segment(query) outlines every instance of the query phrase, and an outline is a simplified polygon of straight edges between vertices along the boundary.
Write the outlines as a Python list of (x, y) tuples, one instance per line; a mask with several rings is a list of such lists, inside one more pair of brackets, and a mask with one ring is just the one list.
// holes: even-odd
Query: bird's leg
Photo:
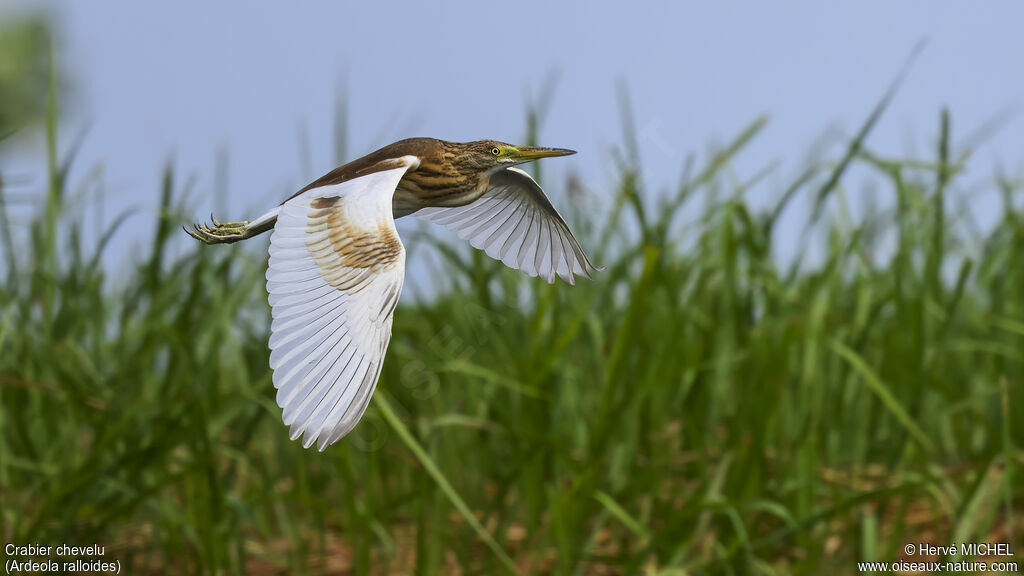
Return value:
[(212, 226), (198, 222), (193, 225), (192, 229), (184, 228), (187, 233), (194, 238), (208, 244), (231, 243), (246, 239), (259, 233), (248, 228), (250, 221), (228, 222), (220, 222), (211, 215)]

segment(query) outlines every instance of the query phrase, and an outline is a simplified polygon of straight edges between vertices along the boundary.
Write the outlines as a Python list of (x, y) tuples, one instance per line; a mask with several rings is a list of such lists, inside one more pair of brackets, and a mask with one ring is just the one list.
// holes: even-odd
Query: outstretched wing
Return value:
[(537, 182), (521, 169), (511, 167), (492, 174), (487, 191), (475, 202), (459, 207), (429, 207), (418, 210), (415, 215), (425, 220), (445, 226), (477, 248), (514, 269), (519, 269), (531, 276), (540, 276), (549, 283), (553, 283), (556, 275), (570, 284), (574, 284), (574, 273), (590, 278), (590, 272), (600, 270), (591, 263), (566, 223), (553, 206)]
[(292, 198), (279, 208), (271, 239), (267, 286), (272, 311), (270, 364), (285, 424), (290, 426), (293, 440), (304, 434), (303, 446), (309, 448), (315, 441), (320, 451), (348, 433), (363, 415), (376, 384), (391, 334), (392, 316), (403, 286), (405, 251), (395, 228), (392, 213), (392, 194), (405, 172), (419, 163), (413, 156), (382, 162), (381, 170), (335, 185), (314, 188)]

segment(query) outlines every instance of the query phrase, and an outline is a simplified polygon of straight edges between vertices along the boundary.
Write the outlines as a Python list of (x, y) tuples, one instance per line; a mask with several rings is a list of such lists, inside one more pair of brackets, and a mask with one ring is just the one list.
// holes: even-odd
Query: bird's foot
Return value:
[(197, 222), (191, 228), (183, 228), (190, 236), (207, 244), (230, 243), (245, 239), (249, 237), (252, 233), (246, 228), (250, 221), (230, 222), (219, 222), (211, 215), (212, 226)]

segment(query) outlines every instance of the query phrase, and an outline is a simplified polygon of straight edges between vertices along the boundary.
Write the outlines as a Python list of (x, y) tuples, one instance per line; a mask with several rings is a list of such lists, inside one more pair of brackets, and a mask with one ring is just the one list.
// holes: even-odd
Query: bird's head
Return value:
[(572, 155), (576, 152), (568, 149), (526, 146), (517, 146), (494, 140), (480, 140), (466, 143), (449, 143), (452, 148), (450, 152), (453, 163), (462, 164), (461, 168), (480, 173), (492, 174), (501, 169), (543, 158)]

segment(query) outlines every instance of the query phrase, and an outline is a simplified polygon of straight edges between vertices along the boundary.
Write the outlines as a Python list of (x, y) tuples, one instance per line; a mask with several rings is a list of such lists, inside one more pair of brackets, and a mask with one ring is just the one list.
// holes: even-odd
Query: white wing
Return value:
[(521, 169), (511, 167), (492, 174), (488, 189), (478, 200), (465, 206), (444, 208), (428, 207), (415, 212), (416, 216), (448, 228), (477, 248), (514, 269), (519, 269), (531, 276), (539, 276), (552, 284), (556, 275), (570, 284), (574, 284), (574, 273), (590, 278), (590, 271), (602, 270), (590, 262), (565, 222), (552, 205), (537, 182)]
[(337, 441), (354, 427), (363, 414), (374, 391), (391, 333), (392, 315), (403, 286), (405, 252), (395, 229), (392, 213), (392, 194), (406, 170), (419, 164), (413, 156), (390, 161), (397, 166), (338, 184), (314, 189), (289, 200), (279, 209), (271, 240), (267, 285), (272, 312), (270, 365), (285, 424), (291, 426), (292, 440), (304, 434), (303, 447), (316, 443), (319, 450)]

